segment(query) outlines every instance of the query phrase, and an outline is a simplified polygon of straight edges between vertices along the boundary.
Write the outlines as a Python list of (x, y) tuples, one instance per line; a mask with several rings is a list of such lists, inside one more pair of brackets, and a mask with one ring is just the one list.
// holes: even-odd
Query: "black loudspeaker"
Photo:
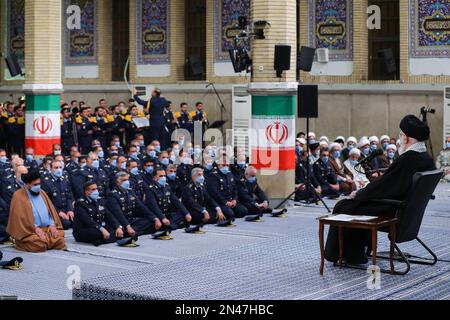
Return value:
[(14, 53), (10, 52), (5, 59), (6, 64), (9, 71), (12, 77), (14, 77), (18, 75), (23, 75), (23, 73), (17, 58)]
[(298, 57), (298, 69), (304, 71), (309, 72), (311, 71), (314, 60), (315, 54), (316, 49), (310, 47), (302, 46), (301, 49), (300, 53)]
[(379, 50), (377, 53), (378, 57), (382, 60), (384, 68), (385, 73), (389, 74), (394, 73), (397, 71), (397, 67), (393, 51), (390, 47), (387, 49)]
[(282, 72), (285, 71), (290, 70), (291, 50), (291, 46), (289, 45), (276, 45), (275, 48), (274, 70), (278, 71), (277, 72), (277, 77), (281, 77)]
[(298, 85), (298, 118), (318, 118), (318, 85)]
[(191, 54), (193, 55), (189, 55), (188, 60), (190, 70), (193, 76), (194, 75), (195, 76), (203, 74), (203, 65), (200, 56), (197, 54)]

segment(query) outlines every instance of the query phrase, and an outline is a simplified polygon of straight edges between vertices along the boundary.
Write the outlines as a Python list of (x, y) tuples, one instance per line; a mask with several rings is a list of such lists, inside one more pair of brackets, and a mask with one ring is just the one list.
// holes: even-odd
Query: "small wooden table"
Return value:
[(369, 221), (335, 221), (325, 219), (331, 216), (330, 215), (318, 218), (319, 224), (319, 236), (321, 256), (320, 271), (320, 275), (323, 276), (324, 266), (324, 226), (327, 225), (333, 226), (338, 228), (339, 248), (339, 265), (342, 269), (343, 261), (343, 228), (356, 229), (364, 229), (371, 230), (372, 238), (372, 255), (373, 273), (377, 272), (376, 271), (377, 245), (377, 233), (380, 228), (389, 227), (390, 251), (390, 273), (394, 274), (394, 247), (396, 236), (396, 224), (398, 220), (397, 218), (385, 217), (378, 217)]

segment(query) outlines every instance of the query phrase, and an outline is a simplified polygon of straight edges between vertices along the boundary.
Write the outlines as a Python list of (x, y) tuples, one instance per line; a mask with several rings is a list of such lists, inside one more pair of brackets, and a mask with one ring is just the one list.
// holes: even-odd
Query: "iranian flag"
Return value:
[(60, 116), (60, 96), (57, 94), (49, 94), (47, 95), (27, 95), (26, 100), (26, 147), (32, 147), (35, 151), (35, 155), (39, 156), (43, 156), (51, 153), (53, 144), (60, 144), (60, 135), (61, 131)]
[(291, 96), (252, 96), (252, 134), (251, 138), (252, 148), (252, 163), (256, 168), (277, 171), (282, 170), (295, 170), (295, 98)]

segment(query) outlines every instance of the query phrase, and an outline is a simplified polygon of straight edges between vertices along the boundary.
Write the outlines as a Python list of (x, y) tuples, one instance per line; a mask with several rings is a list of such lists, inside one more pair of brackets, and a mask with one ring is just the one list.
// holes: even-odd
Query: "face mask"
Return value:
[(253, 176), (251, 177), (250, 177), (247, 179), (249, 183), (254, 184), (256, 183), (257, 179), (257, 178)]
[(245, 168), (246, 164), (245, 162), (239, 162), (238, 165), (241, 169)]
[(58, 178), (61, 178), (63, 175), (63, 171), (62, 169), (58, 169), (54, 172), (54, 176)]
[(138, 175), (139, 174), (139, 170), (136, 166), (136, 168), (131, 169), (130, 173), (133, 175)]
[(329, 162), (329, 157), (323, 157), (322, 160), (323, 163), (326, 164)]
[(371, 151), (373, 151), (377, 150), (377, 145), (373, 144), (370, 146)]
[(205, 181), (205, 180), (204, 176), (199, 176), (196, 178), (196, 182), (199, 184), (203, 184)]
[(140, 146), (136, 146), (137, 153), (141, 152), (140, 151)]
[(54, 155), (61, 155), (61, 151), (60, 150), (56, 150), (55, 152), (54, 150)]
[(178, 155), (180, 151), (180, 149), (178, 148), (174, 148), (173, 150), (175, 155)]
[(447, 142), (446, 145), (446, 149), (450, 149), (450, 142)]
[(73, 162), (77, 164), (79, 163), (79, 160), (78, 159), (74, 159)]
[(100, 165), (99, 161), (98, 160), (94, 160), (92, 166), (94, 169), (98, 169)]
[(162, 164), (166, 166), (169, 165), (169, 159), (167, 158), (163, 158), (161, 161)]
[(115, 167), (117, 164), (117, 160), (112, 160), (111, 162), (111, 166)]
[(167, 174), (167, 178), (173, 181), (174, 180), (176, 179), (176, 173), (172, 172), (171, 172)]
[(97, 201), (100, 195), (98, 190), (94, 190), (89, 197), (94, 201)]
[(296, 146), (296, 151), (299, 155), (300, 154), (302, 149), (301, 148), (300, 146)]
[(132, 153), (130, 156), (131, 158), (136, 160), (138, 158), (138, 154), (136, 153)]
[(140, 140), (140, 146), (145, 146), (145, 144), (144, 140)]
[(357, 166), (355, 165), (359, 162), (356, 160), (350, 160), (350, 162), (352, 166)]
[(395, 154), (394, 152), (388, 152), (387, 154), (387, 158), (390, 160), (392, 160), (394, 158)]
[(315, 156), (318, 157), (320, 156), (320, 150), (318, 150), (315, 152)]
[(39, 184), (37, 185), (36, 185), (31, 188), (30, 189), (30, 190), (33, 194), (38, 195), (40, 193), (41, 189), (41, 185)]
[(197, 148), (195, 148), (194, 151), (194, 153), (198, 155), (199, 154), (201, 154), (202, 150), (203, 149)]
[(185, 157), (184, 159), (183, 157), (183, 164), (185, 165), (189, 165), (190, 163), (190, 158)]
[(116, 147), (120, 147), (120, 142), (114, 142), (114, 144)]
[(121, 163), (121, 168), (122, 170), (126, 170), (126, 162), (122, 162), (124, 163)]
[(365, 156), (369, 155), (371, 149), (369, 148), (371, 147), (367, 147), (362, 150), (364, 155), (367, 155)]
[(389, 143), (383, 143), (383, 145), (382, 145), (384, 150), (388, 147)]
[(177, 143), (181, 146), (184, 146), (184, 140), (181, 140)]
[(208, 151), (209, 156), (214, 157), (215, 157), (215, 151), (211, 149), (211, 150)]
[(129, 180), (125, 181), (121, 184), (121, 187), (125, 190), (129, 190), (130, 188), (130, 184)]
[(33, 160), (33, 156), (31, 155), (26, 155), (26, 159), (28, 162), (32, 162)]
[(149, 153), (148, 151), (148, 156), (152, 158), (155, 158), (156, 156), (156, 151), (150, 151)]
[(348, 145), (347, 149), (348, 147), (348, 150), (351, 150), (355, 147), (352, 145)]
[(341, 152), (339, 151), (334, 151), (333, 154), (333, 158), (337, 159), (340, 158), (341, 154)]
[(228, 174), (230, 171), (228, 166), (223, 166), (225, 167), (220, 168), (220, 171), (224, 174)]
[(156, 153), (157, 151), (158, 153), (161, 152), (161, 147), (159, 146), (155, 146)]
[(5, 164), (6, 162), (7, 164), (7, 159), (8, 161), (7, 157), (3, 156), (4, 157), (0, 157), (0, 162)]
[(213, 164), (211, 163), (206, 163), (205, 165), (205, 169), (210, 170), (214, 169), (213, 168)]
[(79, 166), (82, 168), (85, 168), (87, 165), (87, 163), (83, 163)]
[(99, 158), (104, 158), (104, 152), (103, 151), (99, 151), (97, 154)]
[(148, 167), (144, 170), (149, 174), (152, 174), (154, 170), (154, 167), (152, 166)]
[(193, 155), (194, 153), (194, 149), (192, 148), (188, 148), (188, 153), (189, 155)]
[(164, 176), (160, 178), (159, 177), (158, 184), (162, 187), (164, 187), (166, 185), (167, 181), (165, 176)]

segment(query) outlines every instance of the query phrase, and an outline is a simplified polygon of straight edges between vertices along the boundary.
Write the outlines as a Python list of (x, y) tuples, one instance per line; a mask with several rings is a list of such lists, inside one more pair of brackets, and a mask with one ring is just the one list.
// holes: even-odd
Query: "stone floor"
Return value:
[[(0, 247), (4, 254), (4, 260), (20, 255), (24, 258), (24, 269), (20, 271), (0, 270), (0, 295), (14, 295), (21, 299), (126, 299), (226, 299), (230, 300), (253, 299), (450, 299), (450, 262), (439, 262), (433, 267), (413, 265), (409, 274), (405, 276), (381, 275), (380, 289), (368, 289), (367, 282), (369, 276), (365, 271), (334, 268), (331, 264), (326, 264), (324, 278), (319, 275), (319, 251), (316, 218), (327, 213), (322, 206), (314, 206), (290, 208), (288, 218), (282, 219), (267, 217), (260, 223), (237, 221), (237, 227), (224, 229), (213, 226), (205, 227), (206, 235), (189, 235), (180, 230), (173, 233), (174, 241), (155, 241), (148, 236), (139, 238), (140, 248), (120, 248), (114, 244), (98, 247), (75, 243), (71, 234), (67, 232), (68, 252), (49, 252), (41, 254), (20, 253), (11, 247)], [(421, 238), (444, 260), (450, 260), (450, 184), (440, 184), (436, 192), (436, 200), (430, 202), (421, 228)], [(414, 243), (406, 243), (399, 246), (409, 253), (424, 254)], [(72, 291), (68, 286), (78, 273), (82, 284), (81, 290)], [(386, 236), (379, 236), (379, 250), (387, 249)], [(327, 200), (331, 207), (335, 201)]]

